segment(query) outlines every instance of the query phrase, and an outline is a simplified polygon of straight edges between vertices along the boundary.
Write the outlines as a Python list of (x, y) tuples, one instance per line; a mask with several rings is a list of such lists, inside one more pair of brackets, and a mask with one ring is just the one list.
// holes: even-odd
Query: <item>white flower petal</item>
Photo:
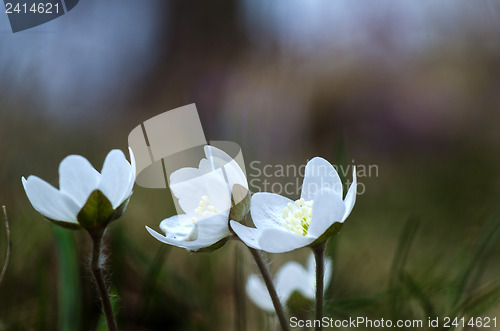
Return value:
[(28, 198), (35, 209), (47, 218), (57, 221), (73, 223), (77, 223), (77, 215), (81, 208), (68, 196), (64, 193), (58, 190), (40, 178), (35, 176), (29, 176), (27, 180), (23, 176), (22, 181), (23, 185)]
[(315, 281), (315, 257), (313, 253), (311, 253), (307, 261), (307, 269), (309, 274), (312, 275), (313, 281)]
[(235, 173), (233, 177), (242, 179), (240, 184), (243, 185), (242, 182), (246, 181), (245, 176), (242, 171), (238, 164), (226, 153), (222, 150), (210, 145), (204, 145), (204, 151), (206, 158), (201, 159), (199, 163), (199, 170), (203, 173), (208, 173), (215, 170), (222, 168), (228, 165), (236, 168), (235, 170), (239, 169), (239, 172)]
[(221, 167), (225, 164), (229, 163), (233, 160), (227, 153), (220, 149), (216, 147), (209, 145), (205, 145), (204, 147), (204, 151), (206, 158), (207, 159), (202, 159), (202, 161), (207, 160), (209, 165), (213, 165), (214, 166), (210, 166), (210, 170), (216, 169)]
[[(201, 174), (208, 173), (212, 171), (215, 171), (221, 165), (218, 163), (222, 161), (218, 160), (202, 158), (199, 163), (198, 168), (195, 169), (199, 171), (200, 171)], [(214, 162), (217, 161), (217, 163)]]
[[(202, 175), (197, 169), (191, 168), (183, 168), (172, 174), (171, 179), (174, 177), (175, 183), (171, 182), (170, 187), (174, 195), (178, 200), (180, 206), (185, 213), (193, 213), (195, 209), (199, 206), (203, 196), (208, 196), (210, 203), (215, 207), (218, 212), (224, 212), (230, 209), (231, 202), (229, 192), (229, 187), (226, 182), (221, 169), (207, 173)], [(192, 178), (186, 178), (190, 175), (194, 175)]]
[(230, 233), (228, 226), (228, 215), (218, 214), (199, 221), (195, 223), (195, 227), (197, 228), (199, 237), (213, 240), (214, 243), (232, 234)]
[(310, 226), (308, 230), (308, 234), (315, 237), (319, 237), (335, 222), (341, 222), (345, 212), (345, 205), (340, 196), (332, 190), (325, 187), (316, 197), (313, 204), (312, 217)]
[(224, 172), (225, 171), (228, 181), (230, 187), (232, 187), (236, 184), (238, 184), (248, 189), (248, 184), (247, 179), (243, 171), (235, 160), (231, 160), (231, 161), (226, 163), (223, 167)]
[(245, 226), (231, 219), (230, 224), (232, 229), (241, 240), (248, 246), (255, 249), (260, 249), (259, 241), (262, 231), (258, 229)]
[(236, 184), (238, 184), (248, 189), (248, 184), (246, 176), (238, 164), (235, 160), (233, 160), (224, 166), (224, 168), (227, 174), (229, 183), (231, 187), (235, 185)]
[(132, 150), (129, 146), (129, 154), (131, 162), (131, 167), (132, 171), (130, 175), (129, 184), (129, 185), (126, 191), (128, 192), (132, 192), (136, 177), (136, 163), (134, 155)]
[(190, 236), (193, 230), (194, 226), (192, 223), (190, 225), (188, 221), (182, 222), (181, 219), (186, 215), (175, 215), (163, 220), (160, 224), (160, 229), (165, 233), (168, 238), (175, 240), (184, 240)]
[(147, 231), (154, 237), (158, 240), (164, 243), (172, 245), (183, 248), (187, 248), (184, 245), (184, 241), (180, 240), (176, 240), (163, 235), (162, 235), (154, 230), (146, 226)]
[(202, 177), (203, 183), (206, 187), (206, 191), (211, 203), (216, 209), (220, 213), (224, 212), (228, 214), (231, 207), (231, 189), (226, 180), (222, 169), (218, 169), (207, 174)]
[(357, 190), (356, 168), (354, 166), (353, 171), (353, 180), (346, 195), (344, 200), (345, 206), (345, 212), (342, 219), (342, 222), (348, 217), (352, 210), (354, 206), (356, 200)]
[(309, 280), (309, 274), (303, 266), (293, 260), (292, 262), (288, 262), (281, 267), (276, 276), (276, 288), (280, 299), (284, 302), (288, 301), (291, 294), (296, 290), (300, 292), (307, 298), (314, 299), (314, 287), (311, 287), (311, 284)]
[(116, 208), (130, 195), (131, 191), (129, 191), (130, 183), (130, 177), (133, 169), (126, 159), (122, 151), (117, 149), (110, 151), (106, 157), (101, 173), (101, 181), (98, 188), (109, 200), (114, 208)]
[(317, 238), (308, 236), (301, 236), (290, 232), (285, 229), (281, 230), (277, 228), (268, 228), (263, 230), (259, 242), (259, 244), (262, 250), (271, 253), (281, 253), (291, 251), (305, 246), (313, 242)]
[[(212, 146), (204, 146), (205, 157), (199, 163), (199, 168), (181, 168), (171, 174), (169, 184), (172, 192), (185, 214), (179, 216), (179, 221), (165, 220), (160, 227), (166, 232), (166, 236), (154, 235), (161, 241), (192, 250), (210, 246), (231, 235), (228, 225), (228, 218), (231, 206), (231, 189), (230, 182), (243, 183), (247, 187), (246, 179), (241, 170), (231, 163), (232, 159), (224, 152)], [(180, 235), (174, 238), (168, 233), (181, 233), (184, 237)]]
[(303, 183), (301, 190), (301, 198), (305, 199), (306, 201), (315, 200), (315, 195), (319, 193), (321, 189), (326, 187), (332, 190), (342, 197), (342, 184), (339, 175), (332, 165), (326, 160), (320, 157), (315, 157), (308, 162), (305, 169), (305, 173)]
[(333, 263), (331, 259), (329, 258), (325, 258), (324, 277), (324, 290), (326, 291), (331, 281), (333, 270)]
[[(242, 186), (248, 190), (248, 183), (245, 175), (239, 166), (236, 161), (231, 161), (231, 162), (225, 165), (222, 169), (227, 179), (228, 184), (228, 188), (230, 188), (230, 192), (236, 183), (237, 184)], [(236, 204), (240, 202), (241, 201), (231, 201), (232, 204)]]
[(227, 223), (227, 218), (222, 215), (215, 215), (197, 222), (193, 223), (193, 217), (183, 214), (173, 216), (162, 221), (160, 225), (161, 230), (165, 233), (165, 236), (161, 236), (161, 240), (164, 242), (188, 249), (197, 249), (211, 246), (217, 242), (230, 235)]
[(204, 148), (205, 157), (200, 160), (198, 168), (204, 173), (207, 173), (218, 169), (222, 167), (227, 163), (231, 161), (231, 158), (224, 152), (219, 150), (219, 149), (209, 145), (205, 145)]
[(171, 174), (169, 179), (170, 185), (173, 185), (181, 183), (200, 176), (204, 174), (204, 173), (199, 170), (200, 169), (189, 167), (185, 167), (179, 169), (175, 171)]
[[(316, 275), (316, 266), (314, 254), (311, 253), (307, 263), (307, 272), (309, 276), (309, 283), (310, 285), (311, 283), (315, 293)], [(324, 290), (325, 292), (330, 283), (332, 275), (333, 269), (333, 263), (331, 259), (329, 258), (325, 258), (324, 275)], [(315, 298), (315, 295), (312, 297)]]
[(207, 173), (220, 169), (229, 192), (231, 192), (231, 189), (236, 183), (248, 189), (248, 185), (246, 177), (244, 173), (236, 161), (232, 159), (229, 155), (222, 150), (210, 145), (206, 145), (204, 148), (206, 159), (201, 159), (199, 166), (200, 171)]
[[(204, 182), (197, 177), (192, 178), (181, 181), (182, 180), (177, 181), (177, 179), (183, 177), (184, 175), (197, 170), (192, 168), (184, 168), (179, 170), (178, 170), (172, 174), (170, 188), (173, 194), (178, 200), (178, 202), (182, 210), (186, 213), (194, 213), (194, 210), (198, 207), (203, 196), (208, 194), (206, 191), (206, 186)], [(175, 184), (172, 179), (175, 177)]]
[(246, 291), (248, 296), (254, 303), (256, 305), (261, 309), (268, 312), (274, 312), (274, 307), (270, 296), (266, 286), (263, 280), (258, 276), (253, 274), (248, 277), (246, 285)]
[(158, 233), (147, 226), (146, 227), (147, 231), (154, 237), (158, 240), (164, 243), (182, 248), (184, 248), (188, 250), (193, 251), (208, 247), (216, 243), (216, 241), (209, 241), (201, 238), (197, 240), (191, 241), (185, 241), (172, 239)]
[(283, 223), (282, 215), (284, 209), (288, 203), (293, 203), (293, 201), (277, 194), (264, 192), (254, 193), (251, 199), (250, 211), (251, 213), (252, 219), (256, 227), (260, 229), (269, 228), (281, 228)]
[[(307, 269), (295, 261), (288, 262), (281, 267), (273, 281), (279, 298), (282, 304), (286, 304), (293, 292), (298, 291), (306, 298), (314, 300), (316, 294), (315, 261), (314, 256), (312, 253), (307, 261)], [(264, 282), (261, 278), (256, 275), (250, 275), (247, 280), (246, 289), (248, 295), (253, 302), (262, 309), (270, 312), (274, 311), (273, 305)], [(332, 272), (332, 266), (331, 259), (327, 258), (325, 260), (324, 290), (326, 290), (330, 281)]]
[(95, 170), (86, 158), (78, 155), (70, 155), (63, 159), (59, 166), (59, 181), (60, 191), (64, 192), (76, 202), (80, 209), (84, 206), (90, 195), (98, 186), (101, 178), (99, 172)]
[(209, 196), (210, 202), (219, 213), (228, 213), (231, 206), (231, 189), (233, 185), (237, 183), (248, 188), (246, 177), (235, 161), (224, 152), (212, 146), (206, 145), (204, 149), (206, 157), (201, 160), (199, 164), (199, 168), (192, 168), (188, 167), (179, 169), (170, 175), (170, 187), (174, 195), (178, 200), (183, 211), (187, 213), (191, 213), (198, 207), (203, 195)]

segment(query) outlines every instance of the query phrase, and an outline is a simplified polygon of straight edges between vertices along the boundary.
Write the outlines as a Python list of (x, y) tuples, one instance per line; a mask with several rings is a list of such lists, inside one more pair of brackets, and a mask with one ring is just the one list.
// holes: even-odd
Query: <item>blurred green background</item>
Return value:
[[(71, 12), (54, 21), (22, 33), (11, 34), (6, 15), (0, 15), (0, 204), (8, 206), (13, 245), (11, 264), (0, 287), (0, 330), (95, 330), (101, 321), (97, 297), (86, 270), (89, 242), (85, 233), (57, 229), (35, 212), (22, 190), (21, 177), (34, 174), (57, 186), (59, 162), (68, 154), (84, 154), (98, 170), (111, 148), (126, 150), (128, 133), (140, 123), (164, 111), (195, 102), (208, 140), (234, 140), (242, 147), (249, 177), (257, 175), (250, 166), (252, 160), (264, 165), (301, 165), (314, 156), (322, 156), (337, 165), (376, 165), (377, 175), (358, 177), (365, 188), (340, 234), (329, 243), (328, 252), (334, 260), (333, 279), (327, 293), (326, 315), (336, 318), (364, 316), (374, 319), (423, 319), (458, 315), (500, 317), (499, 267), (500, 109), (500, 5), (494, 1), (313, 1), (168, 1), (82, 1)], [(258, 271), (243, 245), (231, 242), (213, 254), (194, 254), (159, 243), (146, 232), (144, 225), (157, 229), (161, 220), (175, 213), (169, 192), (136, 187), (127, 211), (108, 231), (109, 279), (113, 289), (120, 330), (246, 330), (274, 329), (277, 322), (257, 309), (242, 291), (246, 275)], [(309, 252), (305, 250), (270, 257), (272, 271), (290, 259), (305, 263)], [(314, 304), (295, 298), (289, 307), (293, 315), (312, 318)], [(0, 266), (5, 259), (5, 230), (0, 227)], [(296, 180), (290, 176), (269, 180), (283, 183)]]

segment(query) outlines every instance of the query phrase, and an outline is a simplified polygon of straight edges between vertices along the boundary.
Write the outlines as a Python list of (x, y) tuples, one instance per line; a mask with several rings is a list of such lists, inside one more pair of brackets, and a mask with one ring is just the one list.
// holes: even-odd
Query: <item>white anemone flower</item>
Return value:
[[(307, 269), (297, 262), (288, 262), (281, 267), (276, 276), (273, 282), (275, 286), (278, 296), (282, 304), (286, 304), (293, 292), (298, 290), (306, 299), (315, 300), (316, 283), (315, 272), (316, 272), (314, 255), (311, 254), (307, 263)], [(271, 297), (263, 280), (257, 275), (253, 274), (248, 277), (246, 285), (246, 291), (249, 298), (261, 309), (268, 312), (274, 312), (274, 308)], [(325, 259), (324, 286), (325, 292), (331, 279), (332, 271), (332, 262), (329, 258)]]
[(341, 226), (352, 210), (356, 197), (356, 171), (354, 166), (353, 173), (353, 181), (344, 199), (342, 199), (342, 185), (338, 173), (330, 163), (323, 158), (315, 157), (307, 163), (301, 193), (300, 200), (294, 201), (274, 193), (255, 193), (251, 199), (250, 212), (255, 228), (248, 227), (236, 222), (230, 222), (231, 227), (236, 234), (247, 246), (272, 253), (279, 253), (291, 251), (306, 246), (315, 245), (326, 240), (340, 230)]
[(198, 168), (182, 168), (172, 173), (170, 179), (170, 187), (174, 195), (178, 200), (179, 205), (184, 213), (167, 218), (160, 223), (160, 229), (166, 234), (163, 235), (146, 226), (150, 234), (161, 242), (194, 251), (215, 249), (223, 245), (231, 233), (229, 229), (229, 217), (232, 204), (232, 191), (235, 185), (241, 185), (247, 192), (248, 188), (246, 176), (235, 160), (218, 148), (208, 145), (204, 147), (205, 157), (200, 160)]
[(134, 156), (129, 148), (131, 163), (129, 163), (121, 150), (111, 150), (105, 158), (101, 173), (94, 169), (87, 159), (79, 155), (70, 155), (63, 159), (59, 166), (59, 190), (37, 176), (31, 175), (26, 179), (22, 176), (22, 182), (28, 198), (35, 210), (51, 221), (61, 226), (71, 228), (104, 228), (107, 224), (121, 215), (125, 209), (132, 192), (136, 170)]

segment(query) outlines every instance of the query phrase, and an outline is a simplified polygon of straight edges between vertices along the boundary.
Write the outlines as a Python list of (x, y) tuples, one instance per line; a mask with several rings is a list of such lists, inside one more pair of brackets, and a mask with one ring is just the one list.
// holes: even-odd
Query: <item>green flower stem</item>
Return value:
[(234, 280), (234, 295), (236, 311), (235, 326), (235, 330), (240, 331), (246, 331), (246, 316), (244, 286), (243, 281), (244, 283), (243, 257), (241, 247), (236, 245), (235, 247), (234, 254), (235, 259), (234, 263), (235, 267)]
[(107, 323), (108, 329), (110, 331), (116, 331), (117, 329), (116, 323), (113, 312), (107, 288), (102, 274), (102, 270), (100, 261), (101, 253), (101, 248), (103, 233), (103, 231), (92, 232), (88, 231), (92, 241), (91, 269), (91, 270), (98, 289)]
[(7, 250), (5, 262), (2, 271), (0, 275), (0, 283), (1, 283), (6, 273), (10, 260), (12, 248), (12, 243), (10, 233), (9, 225), (6, 208), (5, 206), (2, 206), (3, 215), (5, 228), (6, 229), (7, 245)]
[(273, 283), (271, 276), (260, 251), (252, 248), (248, 247), (256, 262), (261, 273), (263, 277), (271, 298), (277, 315), (282, 329), (284, 331), (288, 331), (290, 330), (286, 316), (282, 305), (280, 301)]
[[(315, 319), (321, 321), (323, 317), (324, 299), (324, 258), (326, 246), (326, 241), (312, 247), (313, 252), (315, 257), (316, 267), (316, 315)], [(323, 330), (322, 323), (318, 323), (315, 329), (317, 331)]]

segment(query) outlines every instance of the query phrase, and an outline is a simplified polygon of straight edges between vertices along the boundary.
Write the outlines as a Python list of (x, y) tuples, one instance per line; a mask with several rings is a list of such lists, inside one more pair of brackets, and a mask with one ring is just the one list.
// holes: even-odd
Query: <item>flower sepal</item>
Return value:
[(224, 238), (218, 241), (210, 246), (201, 248), (197, 250), (194, 250), (191, 252), (196, 253), (207, 253), (212, 252), (219, 249), (220, 248), (225, 245), (229, 238), (227, 237)]
[(103, 232), (109, 223), (117, 219), (122, 215), (126, 208), (130, 199), (130, 196), (120, 205), (115, 209), (113, 209), (112, 205), (108, 198), (99, 190), (94, 190), (90, 195), (87, 201), (77, 216), (78, 223), (89, 232)]
[(313, 247), (324, 242), (329, 239), (335, 236), (342, 228), (344, 223), (338, 222), (334, 222), (324, 233), (308, 246)]
[(77, 230), (81, 229), (81, 226), (79, 224), (75, 223), (59, 221), (46, 217), (45, 217), (47, 220), (56, 225), (66, 229), (73, 230)]
[(229, 215), (229, 221), (233, 220), (242, 224), (250, 210), (250, 206), (251, 196), (249, 190), (243, 186), (239, 184), (235, 184), (232, 189), (231, 196), (232, 207), (231, 207)]

